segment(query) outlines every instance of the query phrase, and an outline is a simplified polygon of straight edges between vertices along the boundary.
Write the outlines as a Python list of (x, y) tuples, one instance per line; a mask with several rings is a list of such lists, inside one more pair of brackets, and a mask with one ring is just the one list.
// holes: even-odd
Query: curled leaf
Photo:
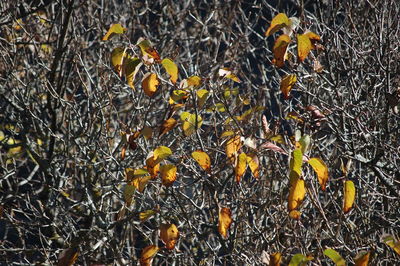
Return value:
[(291, 40), (289, 36), (285, 34), (284, 34), (280, 36), (276, 40), (273, 47), (273, 53), (274, 57), (272, 61), (273, 64), (280, 68), (284, 66), (285, 57), (287, 49), (288, 46)]
[(301, 216), (301, 212), (297, 210), (291, 210), (289, 213), (289, 217), (296, 220), (299, 220)]
[(283, 13), (279, 13), (273, 18), (269, 27), (266, 31), (265, 34), (267, 37), (285, 27), (290, 26), (291, 23), (288, 17)]
[(161, 61), (160, 57), (158, 53), (152, 46), (150, 42), (150, 41), (140, 38), (137, 45), (140, 47), (143, 57), (153, 58), (155, 62), (156, 61), (158, 63)]
[(308, 162), (312, 167), (316, 173), (322, 190), (325, 191), (326, 187), (326, 184), (329, 178), (328, 169), (328, 168), (324, 162), (319, 158), (310, 158), (310, 160), (308, 160)]
[(142, 87), (146, 95), (150, 97), (154, 97), (152, 96), (156, 93), (158, 85), (160, 84), (158, 79), (157, 74), (153, 73), (147, 73), (144, 77), (142, 81)]
[(288, 99), (289, 97), (290, 91), (291, 91), (294, 84), (296, 83), (297, 79), (296, 75), (295, 74), (292, 74), (284, 76), (282, 80), (281, 79), (280, 89), (282, 93), (283, 94), (285, 99)]
[(227, 238), (228, 232), (228, 230), (232, 222), (231, 214), (231, 210), (229, 208), (223, 207), (222, 207), (219, 212), (219, 219), (218, 230), (221, 235), (225, 238)]
[(112, 24), (107, 32), (102, 39), (104, 41), (108, 40), (114, 36), (118, 34), (123, 34), (128, 30), (125, 28), (121, 26), (123, 25), (119, 24)]
[(344, 200), (343, 209), (344, 213), (347, 213), (352, 209), (355, 198), (355, 191), (356, 193), (355, 187), (353, 182), (349, 180), (346, 180), (344, 184)]
[(160, 237), (166, 246), (167, 249), (169, 250), (173, 250), (179, 237), (179, 231), (175, 224), (162, 224), (160, 227)]
[(178, 68), (174, 62), (171, 59), (167, 58), (166, 58), (161, 61), (161, 63), (162, 65), (166, 71), (170, 76), (170, 79), (173, 84), (175, 84), (178, 78)]
[(247, 156), (247, 163), (250, 169), (253, 174), (253, 175), (257, 180), (259, 177), (259, 160), (257, 156), (257, 154), (253, 153), (249, 153)]

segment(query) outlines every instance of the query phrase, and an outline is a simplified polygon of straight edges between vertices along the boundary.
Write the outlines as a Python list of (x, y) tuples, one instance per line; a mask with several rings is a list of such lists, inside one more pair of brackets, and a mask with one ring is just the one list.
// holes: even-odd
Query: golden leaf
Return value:
[(304, 34), (298, 34), (297, 37), (297, 42), (298, 58), (300, 62), (303, 62), (307, 57), (309, 53), (312, 48), (312, 44), (308, 36)]
[(160, 227), (160, 237), (166, 246), (167, 249), (169, 250), (173, 250), (177, 241), (179, 237), (179, 232), (177, 227), (173, 224), (162, 224)]
[(219, 212), (219, 221), (218, 230), (221, 235), (225, 238), (227, 238), (228, 230), (232, 222), (231, 215), (231, 211), (229, 208), (223, 207), (222, 207)]
[(272, 20), (270, 26), (266, 31), (265, 34), (267, 37), (285, 27), (290, 26), (291, 23), (288, 17), (283, 13), (278, 13)]
[(151, 245), (144, 248), (141, 253), (140, 261), (140, 265), (143, 266), (150, 266), (152, 261), (152, 260), (159, 250), (159, 248), (158, 247), (154, 245)]
[(329, 178), (328, 169), (328, 168), (324, 162), (319, 158), (310, 158), (310, 160), (308, 160), (308, 162), (312, 167), (316, 173), (322, 190), (325, 191), (326, 187), (326, 184)]
[(172, 185), (175, 180), (176, 180), (177, 168), (176, 166), (171, 164), (166, 164), (168, 165), (162, 165), (160, 168), (160, 173), (162, 180), (162, 184), (167, 187)]
[(305, 181), (299, 177), (294, 176), (291, 181), (291, 183), (288, 201), (288, 207), (289, 211), (296, 210), (300, 207), (300, 205), (304, 199), (305, 197), (306, 192), (305, 185)]
[(276, 40), (274, 44), (273, 49), (274, 58), (272, 61), (272, 63), (278, 67), (283, 67), (284, 65), (285, 57), (287, 49), (288, 46), (291, 40), (289, 35), (284, 34), (280, 36)]
[(155, 94), (160, 83), (158, 79), (157, 74), (153, 73), (147, 73), (144, 77), (142, 81), (142, 87), (144, 91), (147, 96), (151, 97)]
[(231, 163), (231, 164), (235, 164), (236, 158), (238, 156), (238, 152), (242, 145), (241, 138), (241, 136), (239, 135), (235, 135), (227, 141), (225, 151), (227, 156)]
[(114, 36), (115, 35), (119, 34), (123, 34), (128, 30), (125, 28), (121, 26), (123, 25), (119, 24), (112, 24), (107, 32), (102, 39), (104, 41), (108, 40)]
[(241, 153), (238, 157), (237, 164), (236, 162), (235, 172), (236, 182), (239, 183), (241, 179), (241, 178), (245, 172), (247, 167), (247, 156), (245, 153)]
[(177, 122), (174, 118), (170, 118), (166, 120), (165, 120), (162, 125), (160, 129), (159, 137), (160, 136), (161, 136), (171, 130), (176, 126)]
[(292, 89), (297, 80), (297, 78), (295, 74), (291, 74), (289, 75), (285, 75), (281, 81), (280, 88), (281, 91), (284, 96), (285, 99), (288, 99), (289, 97), (290, 92)]
[(197, 151), (192, 152), (192, 158), (199, 164), (202, 169), (210, 173), (211, 171), (211, 162), (210, 158), (206, 152), (199, 150), (195, 150)]
[(356, 257), (354, 260), (355, 260), (355, 266), (368, 266), (369, 259), (370, 255), (370, 252), (367, 252), (363, 251), (365, 252), (360, 252)]
[(175, 84), (178, 78), (178, 68), (174, 62), (171, 59), (167, 58), (166, 58), (161, 61), (161, 63), (162, 65), (166, 71), (170, 76), (170, 79), (173, 84)]
[(343, 209), (344, 213), (348, 213), (352, 208), (354, 203), (356, 190), (353, 182), (349, 180), (346, 180), (344, 184), (344, 200)]

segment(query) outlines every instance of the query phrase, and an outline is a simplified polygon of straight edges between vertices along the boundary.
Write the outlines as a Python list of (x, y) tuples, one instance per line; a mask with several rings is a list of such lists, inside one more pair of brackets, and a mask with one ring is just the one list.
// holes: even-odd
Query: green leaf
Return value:
[(325, 255), (331, 259), (335, 264), (337, 266), (345, 266), (346, 264), (345, 260), (340, 255), (337, 251), (334, 250), (329, 248), (329, 249), (324, 250), (324, 255)]
[(165, 146), (160, 146), (154, 150), (153, 156), (155, 161), (158, 162), (162, 161), (163, 160), (172, 154), (172, 153), (171, 149)]
[(313, 259), (313, 257), (303, 255), (303, 254), (298, 253), (293, 256), (289, 263), (289, 266), (303, 266), (307, 264), (307, 262)]

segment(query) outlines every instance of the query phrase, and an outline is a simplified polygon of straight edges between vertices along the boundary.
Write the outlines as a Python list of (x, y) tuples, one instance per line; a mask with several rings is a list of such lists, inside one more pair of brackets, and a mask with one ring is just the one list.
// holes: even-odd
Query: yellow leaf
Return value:
[(131, 183), (140, 193), (143, 193), (144, 189), (150, 179), (152, 179), (153, 178), (149, 175), (146, 175), (148, 176), (134, 178)]
[(201, 85), (202, 81), (200, 77), (198, 76), (192, 76), (188, 78), (187, 79), (187, 83), (188, 87), (197, 87)]
[(219, 212), (219, 219), (218, 230), (221, 235), (225, 238), (227, 238), (228, 230), (232, 222), (231, 214), (231, 210), (229, 208), (223, 207), (222, 207)]
[(139, 214), (139, 218), (141, 222), (143, 222), (147, 220), (152, 216), (157, 213), (155, 212), (157, 211), (151, 210), (147, 210), (143, 212), (140, 212)]
[(308, 162), (312, 167), (316, 173), (322, 190), (325, 191), (326, 187), (326, 184), (329, 178), (328, 169), (328, 168), (324, 162), (319, 158), (311, 158)]
[(293, 177), (292, 181), (291, 179), (291, 183), (288, 201), (288, 207), (289, 211), (296, 210), (297, 210), (304, 199), (305, 197), (306, 192), (305, 185), (305, 181), (299, 177)]
[(198, 107), (201, 108), (202, 108), (202, 107), (207, 99), (209, 95), (209, 91), (205, 89), (201, 89), (196, 92), (198, 99)]
[(125, 48), (121, 47), (114, 48), (111, 54), (111, 63), (114, 68), (114, 69), (119, 75), (121, 77), (123, 72), (122, 65), (123, 67), (124, 58), (126, 55)]
[(160, 129), (159, 137), (160, 136), (161, 136), (171, 130), (176, 126), (177, 122), (174, 118), (170, 118), (166, 120), (165, 120), (162, 125)]
[(199, 150), (195, 150), (197, 151), (192, 152), (192, 158), (199, 164), (201, 168), (207, 172), (211, 173), (211, 162), (210, 158), (206, 152)]
[(238, 83), (240, 83), (241, 82), (239, 78), (234, 74), (232, 72), (229, 68), (220, 68), (218, 72), (219, 76), (225, 78), (230, 79)]
[(355, 187), (353, 182), (349, 180), (346, 180), (344, 186), (344, 202), (343, 209), (344, 213), (347, 213), (352, 209), (355, 198), (355, 194), (356, 192)]
[(356, 256), (355, 261), (355, 266), (368, 266), (369, 259), (370, 255), (370, 252), (364, 252), (366, 251), (362, 252), (361, 252)]
[(241, 178), (245, 172), (247, 167), (247, 156), (245, 153), (241, 153), (238, 157), (237, 164), (236, 162), (235, 172), (236, 182), (239, 183), (241, 179)]
[(158, 175), (160, 166), (159, 162), (155, 161), (154, 157), (152, 156), (146, 160), (146, 166), (148, 171), (152, 178), (154, 178)]
[(328, 256), (335, 264), (337, 266), (346, 266), (346, 263), (344, 259), (340, 255), (337, 251), (334, 250), (329, 248), (324, 250), (324, 255)]
[(241, 136), (239, 135), (235, 135), (227, 141), (225, 150), (226, 152), (226, 154), (231, 163), (231, 164), (235, 164), (236, 158), (238, 156), (238, 152), (242, 145), (241, 138)]
[(153, 154), (154, 160), (158, 163), (160, 162), (172, 154), (172, 153), (171, 149), (165, 146), (160, 146), (155, 149)]
[(312, 44), (308, 36), (304, 34), (298, 34), (297, 37), (297, 42), (298, 58), (300, 62), (303, 62), (307, 57), (309, 53), (312, 48)]
[(257, 180), (259, 177), (259, 160), (256, 154), (254, 153), (249, 153), (247, 157), (247, 163), (250, 169), (253, 174), (253, 175)]
[(157, 74), (153, 73), (147, 73), (144, 77), (142, 81), (142, 87), (146, 95), (150, 97), (154, 97), (152, 96), (156, 93), (158, 85), (160, 84), (158, 79)]
[(285, 27), (290, 26), (291, 23), (290, 22), (289, 18), (283, 13), (279, 13), (272, 19), (270, 27), (266, 30), (265, 34), (267, 37)]
[(282, 80), (281, 79), (280, 89), (283, 94), (285, 99), (288, 99), (289, 97), (290, 91), (291, 91), (294, 84), (296, 83), (297, 79), (296, 75), (295, 74), (292, 74), (284, 76)]
[(143, 266), (150, 266), (152, 261), (152, 260), (159, 250), (159, 248), (158, 247), (154, 245), (151, 245), (144, 248), (141, 253), (140, 261), (140, 265)]
[(158, 63), (161, 61), (158, 52), (154, 49), (149, 41), (142, 38), (140, 38), (137, 45), (140, 47), (143, 57), (147, 56), (148, 57), (152, 58)]
[(233, 88), (226, 87), (224, 90), (224, 96), (225, 98), (229, 98), (231, 96), (235, 96), (239, 94), (239, 89), (237, 87)]
[(225, 131), (221, 134), (221, 138), (222, 138), (234, 135), (234, 132), (232, 131)]
[(114, 36), (114, 35), (119, 34), (123, 34), (128, 30), (125, 28), (121, 26), (123, 25), (119, 24), (112, 24), (107, 32), (104, 36), (102, 40), (104, 41), (108, 40)]
[(187, 112), (183, 112), (180, 117), (183, 122), (182, 127), (185, 136), (189, 136), (193, 134), (197, 129), (201, 127), (203, 121), (201, 117), (202, 116), (197, 115), (197, 120), (195, 114), (191, 114)]
[(177, 227), (173, 224), (162, 224), (160, 227), (160, 237), (166, 246), (167, 249), (169, 250), (173, 250), (177, 241), (179, 237), (179, 232)]
[(321, 37), (318, 35), (310, 31), (304, 34), (305, 35), (310, 39), (312, 45), (312, 49), (316, 49), (315, 45), (315, 41), (316, 42), (321, 40)]
[(170, 79), (173, 84), (175, 84), (178, 78), (178, 69), (176, 65), (171, 59), (167, 58), (166, 58), (161, 61), (161, 63), (162, 65), (166, 71), (170, 76)]
[(291, 210), (289, 213), (290, 218), (297, 220), (299, 220), (301, 216), (301, 212), (297, 210)]
[(136, 58), (127, 58), (125, 62), (124, 63), (125, 77), (128, 84), (133, 90), (134, 88), (134, 79), (142, 64), (140, 59)]
[[(140, 169), (135, 169), (133, 173), (133, 178), (135, 178), (149, 176), (149, 173), (147, 169), (143, 168), (138, 168)], [(129, 167), (128, 169), (130, 169)]]
[(270, 255), (270, 259), (269, 266), (280, 266), (281, 263), (282, 255), (280, 252), (275, 252)]
[(124, 187), (123, 194), (124, 200), (126, 204), (128, 207), (130, 206), (132, 202), (132, 198), (136, 189), (134, 185), (130, 185), (128, 184)]
[(310, 256), (306, 256), (302, 254), (298, 253), (299, 254), (295, 254), (291, 259), (289, 263), (289, 266), (302, 266), (306, 265), (308, 261), (313, 260), (314, 258)]
[(389, 235), (385, 235), (382, 237), (382, 241), (387, 245), (393, 249), (399, 256), (400, 254), (400, 241), (397, 241), (393, 236)]
[(299, 178), (302, 175), (302, 171), (303, 155), (301, 151), (301, 149), (294, 149), (292, 153), (292, 157), (290, 161), (290, 170), (295, 172)]
[(160, 172), (162, 180), (162, 184), (167, 187), (172, 185), (173, 183), (176, 179), (177, 168), (176, 166), (171, 164), (166, 164), (168, 165), (162, 165), (160, 168)]
[(273, 47), (273, 52), (274, 58), (272, 61), (273, 64), (280, 68), (284, 66), (285, 55), (287, 50), (287, 48), (291, 40), (289, 35), (284, 34), (280, 36), (276, 40)]

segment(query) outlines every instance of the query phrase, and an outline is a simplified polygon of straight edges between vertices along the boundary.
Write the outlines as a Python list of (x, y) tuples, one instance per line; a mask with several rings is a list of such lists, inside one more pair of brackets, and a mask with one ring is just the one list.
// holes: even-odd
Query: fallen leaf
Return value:
[(160, 237), (163, 242), (168, 250), (173, 250), (179, 237), (179, 231), (175, 224), (162, 224), (160, 227)]
[(232, 222), (231, 214), (231, 210), (229, 208), (223, 207), (222, 207), (219, 212), (219, 219), (218, 230), (221, 235), (225, 238), (227, 238), (228, 232), (228, 230)]

